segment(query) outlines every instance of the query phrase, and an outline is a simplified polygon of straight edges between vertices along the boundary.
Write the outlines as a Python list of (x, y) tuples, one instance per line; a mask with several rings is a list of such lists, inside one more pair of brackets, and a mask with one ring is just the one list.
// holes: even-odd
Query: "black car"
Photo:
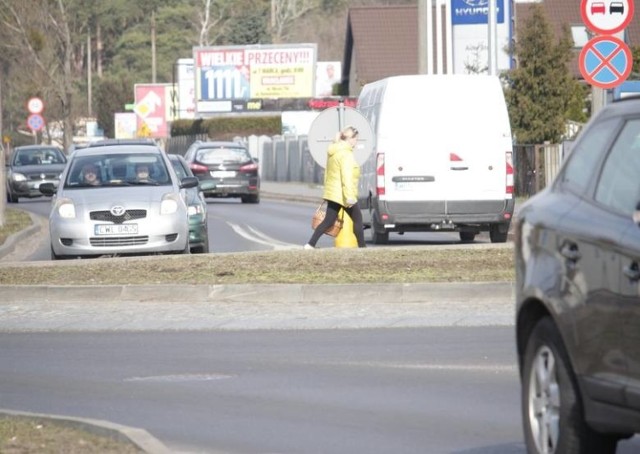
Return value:
[(44, 183), (53, 183), (56, 188), (58, 186), (60, 175), (66, 166), (67, 158), (58, 147), (45, 145), (29, 145), (15, 148), (6, 164), (7, 170), (6, 178), (7, 194), (7, 200), (12, 203), (18, 203), (20, 197), (31, 198), (39, 197), (43, 195), (40, 191), (40, 185)]
[(236, 142), (212, 141), (197, 141), (190, 146), (184, 157), (194, 175), (200, 180), (200, 187), (206, 197), (239, 197), (243, 203), (260, 203), (260, 184), (259, 167), (256, 159), (252, 157), (248, 149), (243, 144)]
[(580, 134), (553, 183), (522, 206), (516, 218), (515, 232), (516, 294), (516, 338), (522, 388), (522, 412), (525, 441), (529, 453), (614, 453), (618, 440), (640, 432), (640, 105), (640, 99), (626, 99), (606, 105), (590, 122)]

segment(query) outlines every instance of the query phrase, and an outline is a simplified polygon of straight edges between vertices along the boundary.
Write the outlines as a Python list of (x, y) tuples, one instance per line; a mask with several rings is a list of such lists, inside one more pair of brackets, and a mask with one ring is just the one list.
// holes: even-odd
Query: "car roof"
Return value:
[(192, 145), (196, 145), (199, 147), (234, 147), (247, 148), (246, 145), (240, 142), (232, 141), (197, 141)]
[(14, 152), (16, 150), (28, 150), (32, 149), (36, 150), (45, 149), (55, 149), (59, 151), (61, 151), (61, 149), (54, 145), (42, 144), (40, 145), (28, 145), (18, 146), (14, 148)]
[(121, 146), (124, 144), (114, 145), (105, 145), (107, 144), (97, 147), (87, 147), (78, 149), (73, 152), (73, 157), (91, 156), (102, 155), (106, 153), (111, 154), (145, 154), (152, 153), (163, 154), (162, 150), (156, 146), (150, 147), (145, 144), (134, 144), (125, 146)]
[(86, 146), (90, 148), (109, 146), (135, 145), (139, 145), (159, 147), (152, 139), (106, 139), (93, 142)]

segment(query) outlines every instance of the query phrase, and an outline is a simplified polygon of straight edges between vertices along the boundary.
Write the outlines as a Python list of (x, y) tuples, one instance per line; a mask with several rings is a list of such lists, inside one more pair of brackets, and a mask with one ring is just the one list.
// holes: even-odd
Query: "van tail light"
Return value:
[(385, 180), (384, 157), (384, 153), (377, 153), (376, 170), (376, 192), (378, 196), (385, 195), (386, 192), (385, 187)]
[(246, 164), (240, 167), (239, 170), (242, 173), (250, 173), (257, 172), (259, 166), (255, 163), (249, 163), (251, 164)]
[(511, 151), (507, 151), (506, 154), (506, 194), (514, 194), (514, 174), (513, 159), (513, 155)]
[(209, 171), (208, 167), (200, 164), (195, 163), (191, 163), (189, 167), (195, 175), (196, 174), (208, 173)]

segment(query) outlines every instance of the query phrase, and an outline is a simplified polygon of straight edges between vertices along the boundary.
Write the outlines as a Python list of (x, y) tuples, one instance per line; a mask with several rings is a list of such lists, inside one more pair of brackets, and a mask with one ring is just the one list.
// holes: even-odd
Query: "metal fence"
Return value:
[[(324, 169), (315, 162), (310, 153), (306, 136), (251, 136), (243, 138), (238, 136), (235, 140), (246, 144), (252, 156), (258, 159), (261, 176), (265, 181), (292, 182), (301, 182), (321, 184), (324, 178)], [(543, 144), (541, 145), (514, 145), (513, 150), (515, 195), (519, 197), (529, 197), (546, 187), (553, 179), (557, 173), (567, 150), (567, 144)], [(169, 138), (165, 143), (166, 152), (184, 155), (191, 144), (198, 140), (209, 140), (205, 135), (180, 136)]]

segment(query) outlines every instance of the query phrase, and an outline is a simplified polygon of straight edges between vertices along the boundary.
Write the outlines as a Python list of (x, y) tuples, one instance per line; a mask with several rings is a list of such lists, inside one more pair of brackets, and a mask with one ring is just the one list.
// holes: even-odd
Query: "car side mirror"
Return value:
[(54, 184), (52, 183), (42, 183), (39, 187), (40, 192), (45, 195), (49, 196), (53, 196), (56, 192), (56, 188)]
[(198, 187), (199, 185), (199, 179), (196, 177), (186, 177), (181, 180), (180, 188), (185, 189), (189, 188)]

